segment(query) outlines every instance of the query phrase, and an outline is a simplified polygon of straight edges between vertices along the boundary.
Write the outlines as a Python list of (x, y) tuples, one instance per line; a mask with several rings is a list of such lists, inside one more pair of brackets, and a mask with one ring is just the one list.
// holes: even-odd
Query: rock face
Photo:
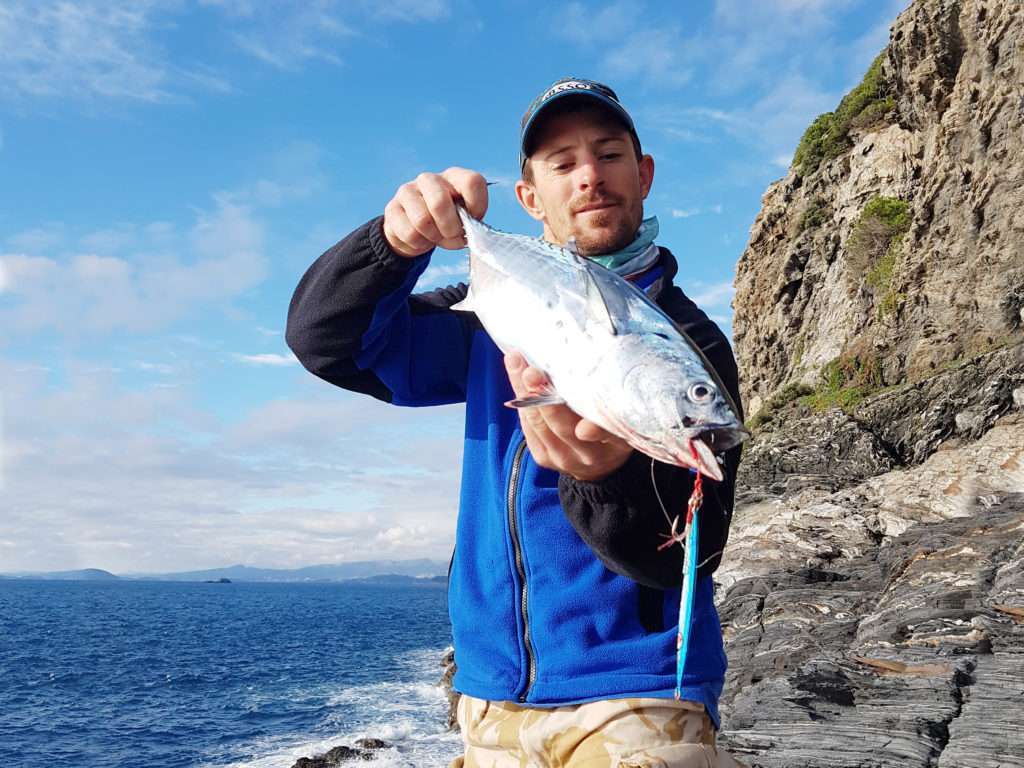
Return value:
[[(882, 386), (923, 379), (951, 361), (1024, 340), (1024, 6), (1015, 0), (917, 0), (896, 21), (880, 66), (878, 96), (887, 96), (865, 126), (866, 112), (847, 129), (849, 149), (811, 169), (796, 162), (785, 177), (769, 187), (737, 268), (734, 331), (748, 414), (756, 414), (771, 395), (792, 381), (817, 387), (823, 368), (844, 355), (877, 366), (876, 384)], [(906, 204), (906, 232), (874, 253), (853, 235), (869, 201), (880, 196)]]
[(978, 442), (938, 451), (920, 466), (889, 472), (832, 494), (815, 490), (738, 509), (742, 522), (716, 577), (724, 589), (719, 605), (730, 664), (722, 706), (725, 725), (722, 740), (736, 756), (752, 765), (794, 768), (830, 766), (1024, 766), (1024, 567), (1024, 413), (1002, 417)]
[(837, 408), (819, 412), (797, 400), (778, 406), (746, 447), (737, 486), (737, 503), (742, 504), (812, 488), (834, 491), (892, 469), (920, 464), (942, 444), (970, 442), (984, 434), (1001, 416), (1023, 407), (1014, 393), (1024, 388), (1024, 343), (977, 356), (924, 379), (875, 393), (844, 411)]
[(745, 448), (729, 547), (714, 578), (730, 667), (722, 703), (724, 745), (749, 766), (799, 768), (1024, 766), (1024, 419), (1024, 4), (1007, 0), (917, 0), (895, 21), (889, 45), (858, 88), (807, 131), (787, 176), (769, 187), (737, 271), (735, 342), (754, 438)]

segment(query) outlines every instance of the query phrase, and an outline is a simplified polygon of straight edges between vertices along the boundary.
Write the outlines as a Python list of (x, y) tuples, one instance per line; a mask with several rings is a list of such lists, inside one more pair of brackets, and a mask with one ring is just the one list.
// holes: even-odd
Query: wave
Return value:
[(296, 690), (293, 695), (302, 700), (316, 699), (322, 701), (323, 718), (313, 731), (263, 738), (244, 745), (235, 744), (231, 750), (233, 754), (248, 753), (248, 757), (227, 762), (212, 757), (199, 768), (289, 768), (300, 758), (323, 753), (338, 745), (352, 746), (360, 738), (380, 738), (391, 746), (375, 753), (374, 759), (358, 763), (369, 768), (419, 768), (423, 766), (444, 766), (462, 750), (459, 735), (446, 731), (447, 700), (444, 690), (436, 683), (442, 673), (439, 664), (444, 649), (431, 648), (418, 650), (405, 655), (394, 673), (396, 679), (360, 685), (336, 687), (318, 685), (316, 690)]

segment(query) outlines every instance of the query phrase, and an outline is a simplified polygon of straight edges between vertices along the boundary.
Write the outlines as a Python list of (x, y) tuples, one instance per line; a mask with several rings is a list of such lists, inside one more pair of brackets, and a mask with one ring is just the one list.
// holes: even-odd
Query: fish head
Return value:
[(736, 446), (749, 437), (736, 412), (729, 396), (715, 376), (709, 374), (703, 365), (684, 360), (682, 365), (664, 356), (653, 356), (641, 360), (631, 367), (622, 381), (622, 400), (617, 421), (626, 427), (624, 437), (637, 449), (657, 459), (679, 466), (691, 467), (716, 480), (722, 480), (722, 472), (716, 456)]

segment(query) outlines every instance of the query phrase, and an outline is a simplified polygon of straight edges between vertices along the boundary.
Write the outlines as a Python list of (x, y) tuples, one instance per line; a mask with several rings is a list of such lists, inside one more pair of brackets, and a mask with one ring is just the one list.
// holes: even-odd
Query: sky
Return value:
[[(493, 181), (486, 220), (506, 231), (540, 234), (514, 200), (519, 118), (531, 100), (556, 79), (571, 74), (610, 83), (632, 115), (657, 171), (644, 214), (659, 217), (661, 242), (678, 255), (681, 287), (729, 333), (734, 272), (767, 185), (784, 175), (803, 129), (859, 81), (909, 0), (694, 0), (690, 2), (551, 2), (455, 0), (75, 0), (0, 0), (0, 572), (98, 567), (120, 573), (172, 571), (236, 564), (283, 568), (358, 560), (428, 557), (447, 562), (453, 542), (462, 436), (462, 407), (402, 409), (340, 390), (304, 372), (283, 341), (287, 307), (297, 281), (316, 257), (354, 228), (380, 213), (398, 186), (421, 172), (462, 165)], [(466, 253), (438, 251), (420, 282), (423, 289), (466, 279)]]

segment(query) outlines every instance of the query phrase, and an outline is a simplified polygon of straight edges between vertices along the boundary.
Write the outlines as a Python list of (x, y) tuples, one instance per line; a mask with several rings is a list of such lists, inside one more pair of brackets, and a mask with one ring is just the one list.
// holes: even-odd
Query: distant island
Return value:
[(249, 582), (276, 583), (322, 583), (360, 581), (379, 583), (432, 585), (446, 582), (447, 563), (426, 559), (401, 561), (364, 561), (335, 564), (321, 564), (292, 569), (257, 568), (240, 564), (216, 569), (162, 573), (130, 573), (118, 575), (102, 569), (90, 568), (75, 570), (1, 573), (0, 578), (75, 581), (170, 581), (220, 583)]

